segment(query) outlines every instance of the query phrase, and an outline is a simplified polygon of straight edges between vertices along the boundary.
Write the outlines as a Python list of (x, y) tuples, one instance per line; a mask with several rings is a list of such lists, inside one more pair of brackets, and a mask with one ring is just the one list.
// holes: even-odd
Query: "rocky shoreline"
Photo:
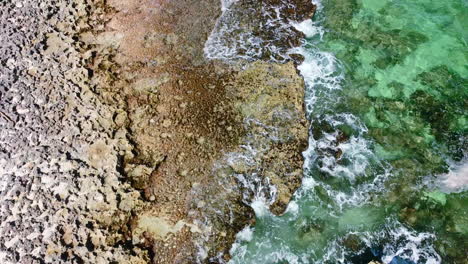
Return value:
[[(302, 151), (306, 149), (308, 128), (303, 105), (304, 85), (292, 62), (282, 64), (240, 61), (233, 63), (205, 60), (204, 44), (215, 27), (221, 12), (221, 4), (218, 0), (156, 1), (62, 1), (9, 1), (0, 3), (2, 26), (1, 30), (0, 109), (0, 219), (0, 262), (5, 263), (222, 263), (229, 259), (229, 250), (238, 231), (254, 221), (254, 215), (248, 203), (259, 197), (270, 202), (272, 212), (281, 215), (302, 177)], [(291, 5), (301, 6), (296, 13), (291, 8), (289, 16), (303, 19), (313, 14), (314, 7), (304, 1), (289, 1)], [(285, 40), (292, 45), (300, 44), (298, 32), (294, 40)], [(252, 5), (256, 2), (245, 1), (238, 5)]]

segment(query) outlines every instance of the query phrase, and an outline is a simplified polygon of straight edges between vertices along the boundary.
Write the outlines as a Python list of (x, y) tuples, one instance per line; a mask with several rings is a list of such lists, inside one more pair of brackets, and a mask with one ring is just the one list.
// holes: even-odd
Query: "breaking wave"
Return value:
[[(254, 61), (259, 59), (280, 63), (293, 59), (290, 54), (300, 54), (305, 59), (297, 68), (304, 79), (306, 87), (305, 108), (311, 124), (308, 149), (304, 153), (304, 176), (301, 188), (297, 190), (284, 215), (275, 217), (268, 209), (277, 197), (276, 189), (268, 180), (252, 175), (239, 174), (235, 176), (243, 187), (244, 201), (254, 209), (257, 219), (256, 227), (246, 226), (237, 236), (236, 243), (231, 247), (232, 264), (257, 263), (287, 263), (291, 264), (308, 263), (353, 263), (353, 259), (377, 260), (386, 263), (402, 260), (412, 263), (441, 264), (441, 258), (434, 248), (435, 235), (427, 232), (418, 232), (394, 218), (385, 218), (385, 213), (373, 199), (377, 196), (383, 196), (386, 191), (385, 184), (395, 174), (392, 167), (375, 154), (376, 146), (369, 134), (369, 130), (359, 117), (350, 112), (339, 110), (346, 73), (342, 64), (332, 53), (320, 50), (316, 44), (322, 40), (326, 32), (319, 21), (295, 21), (284, 16), (282, 12), (290, 6), (282, 0), (282, 5), (267, 6), (262, 0), (255, 4), (250, 1), (223, 1), (223, 13), (205, 46), (205, 54), (208, 59), (218, 59), (228, 62), (240, 60)], [(467, 162), (454, 166), (450, 173), (442, 175), (439, 182), (446, 190), (455, 192), (466, 189)], [(252, 163), (259, 150), (247, 141), (241, 153), (229, 153), (226, 157), (228, 163), (236, 163), (239, 159), (246, 164)], [(287, 41), (299, 37), (298, 32), (307, 38), (299, 45)], [(355, 249), (349, 245), (350, 237), (359, 242)], [(320, 12), (321, 2), (316, 2)], [(245, 3), (251, 3), (248, 8)]]

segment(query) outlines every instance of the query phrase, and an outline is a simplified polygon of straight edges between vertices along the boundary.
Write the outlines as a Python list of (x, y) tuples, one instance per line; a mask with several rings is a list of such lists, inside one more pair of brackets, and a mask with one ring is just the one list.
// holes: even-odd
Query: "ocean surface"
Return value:
[(243, 27), (235, 0), (223, 1), (223, 13), (216, 28), (206, 44), (205, 51), (208, 58), (230, 60), (242, 59), (255, 60), (270, 54), (270, 62), (283, 62), (288, 60), (291, 53), (300, 54), (306, 59), (297, 67), (306, 82), (305, 106), (311, 123), (309, 145), (305, 153), (304, 176), (301, 188), (297, 191), (285, 214), (281, 216), (272, 215), (268, 208), (270, 202), (258, 195), (250, 203), (256, 214), (256, 224), (241, 231), (231, 250), (233, 264), (364, 263), (375, 261), (386, 263), (468, 263), (468, 114), (468, 29), (468, 0), (331, 0), (313, 1), (319, 6), (313, 20), (285, 23), (281, 18), (281, 6), (266, 9), (261, 26), (266, 30), (278, 30), (278, 34), (266, 34), (280, 38), (294, 28), (307, 35), (301, 47), (285, 51), (270, 39), (259, 37)]

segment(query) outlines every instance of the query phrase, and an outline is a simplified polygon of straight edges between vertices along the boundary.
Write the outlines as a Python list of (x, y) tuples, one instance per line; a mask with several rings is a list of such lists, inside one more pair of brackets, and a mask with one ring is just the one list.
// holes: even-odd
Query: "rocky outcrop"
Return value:
[[(198, 247), (210, 257), (216, 256), (216, 262), (221, 262), (229, 258), (228, 252), (238, 232), (248, 224), (253, 224), (254, 215), (250, 206), (253, 201), (260, 201), (271, 207), (271, 211), (277, 214), (283, 213), (295, 190), (299, 187), (302, 177), (302, 161), (301, 151), (305, 150), (307, 141), (307, 124), (303, 107), (303, 80), (297, 75), (293, 63), (283, 64), (274, 64), (262, 62), (244, 65), (243, 69), (233, 74), (232, 79), (225, 84), (226, 96), (233, 105), (234, 110), (243, 121), (241, 125), (243, 132), (236, 146), (223, 147), (223, 154), (211, 165), (211, 169), (204, 173), (209, 177), (207, 181), (192, 188), (192, 202), (189, 213), (194, 222), (198, 222), (202, 219), (203, 232), (195, 235), (195, 240)], [(227, 123), (228, 129), (240, 129), (232, 124)]]
[[(204, 44), (214, 27), (221, 11), (219, 0), (159, 1), (119, 1), (95, 2), (62, 0), (38, 5), (31, 1), (1, 2), (1, 21), (9, 21), (1, 28), (0, 111), (0, 172), (1, 236), (0, 259), (2, 263), (34, 262), (135, 263), (168, 263), (223, 262), (229, 258), (228, 251), (238, 231), (255, 220), (249, 203), (255, 199), (263, 199), (275, 213), (281, 214), (302, 177), (302, 159), (300, 152), (305, 149), (308, 127), (302, 105), (303, 83), (292, 63), (281, 64), (237, 62), (229, 65), (216, 61), (206, 61), (203, 52)], [(33, 23), (38, 27), (24, 26)]]
[[(294, 191), (299, 187), (302, 176), (302, 167), (303, 159), (301, 152), (307, 148), (308, 126), (303, 105), (304, 99), (304, 84), (302, 78), (297, 74), (293, 63), (282, 64), (273, 64), (256, 62), (248, 66), (243, 70), (236, 74), (235, 79), (227, 86), (235, 106), (243, 118), (246, 135), (239, 149), (229, 154), (234, 156), (230, 161), (231, 167), (235, 173), (240, 174), (246, 179), (255, 175), (260, 179), (268, 179), (276, 188), (275, 197), (269, 197), (267, 193), (263, 192), (264, 198), (272, 202), (272, 211), (277, 214), (281, 214), (285, 209)], [(268, 188), (268, 183), (265, 183), (265, 188)], [(240, 156), (244, 158), (235, 159)], [(274, 191), (269, 189), (268, 193)]]

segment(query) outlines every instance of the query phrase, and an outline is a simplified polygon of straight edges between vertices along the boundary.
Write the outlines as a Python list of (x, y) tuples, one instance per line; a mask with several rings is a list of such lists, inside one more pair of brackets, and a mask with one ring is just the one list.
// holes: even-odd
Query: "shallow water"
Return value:
[[(309, 147), (304, 153), (306, 159), (303, 183), (283, 216), (273, 216), (265, 202), (260, 199), (252, 202), (257, 218), (256, 226), (244, 228), (232, 249), (233, 263), (367, 263), (373, 260), (391, 263), (466, 263), (468, 243), (467, 151), (468, 71), (467, 56), (468, 1), (462, 0), (432, 1), (428, 0), (322, 0), (314, 20), (293, 25), (308, 36), (302, 47), (290, 52), (301, 53), (306, 60), (298, 67), (306, 82), (306, 104), (311, 125)], [(235, 52), (231, 52), (228, 59), (235, 57)]]

